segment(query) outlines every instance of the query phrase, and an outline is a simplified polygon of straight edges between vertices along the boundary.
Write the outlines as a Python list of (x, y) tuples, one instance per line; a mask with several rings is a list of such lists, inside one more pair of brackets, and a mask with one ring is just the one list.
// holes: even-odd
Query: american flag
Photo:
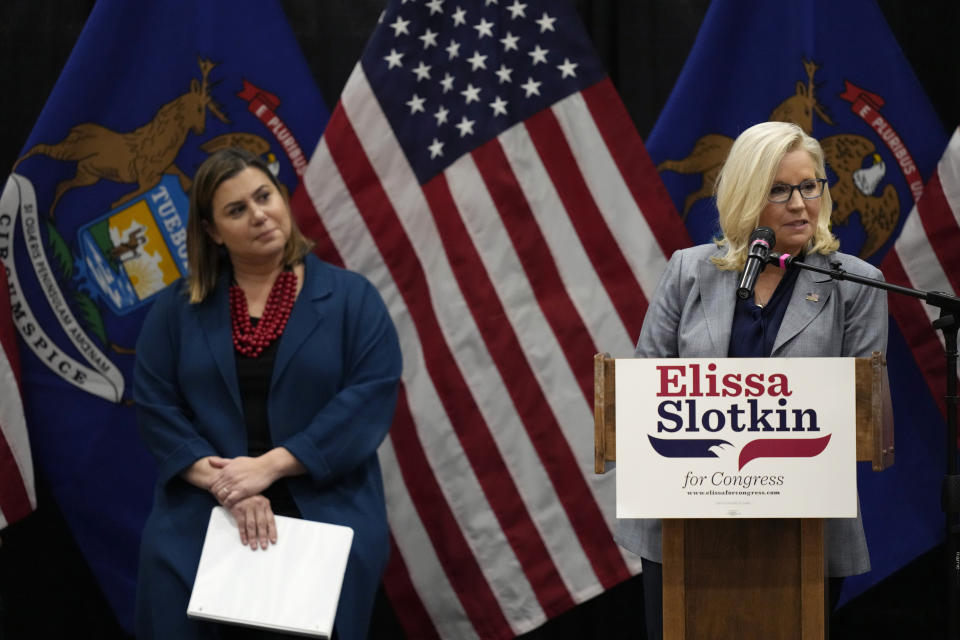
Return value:
[[(960, 129), (956, 129), (933, 174), (907, 219), (891, 251), (887, 254), (881, 266), (886, 278), (894, 283), (925, 291), (938, 291), (957, 296), (960, 291)], [(938, 316), (938, 310), (915, 298), (897, 295), (889, 297), (889, 306), (941, 410), (945, 414), (946, 375), (942, 333), (934, 330), (931, 324)]]
[(13, 325), (6, 271), (0, 263), (0, 529), (26, 516), (36, 508), (36, 500), (33, 467), (20, 390), (19, 360), (15, 329)]
[(299, 224), (316, 239), (321, 257), (365, 274), (381, 290), (400, 334), (404, 358), (401, 394), (391, 435), (380, 450), (394, 548), (384, 584), (411, 638), (507, 638), (527, 631), (638, 572), (640, 563), (613, 542), (614, 475), (593, 475), (592, 354), (601, 351), (630, 356), (649, 298), (672, 251), (689, 245), (689, 238), (616, 92), (599, 63), (570, 3), (529, 0), (400, 0), (390, 3), (348, 82), (303, 179), (310, 202), (294, 197)]

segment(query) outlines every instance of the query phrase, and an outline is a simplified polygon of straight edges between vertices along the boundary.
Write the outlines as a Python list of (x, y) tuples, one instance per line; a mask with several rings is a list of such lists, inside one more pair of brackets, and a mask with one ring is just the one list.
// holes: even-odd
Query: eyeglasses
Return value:
[(798, 191), (803, 199), (815, 199), (822, 196), (824, 186), (827, 181), (824, 177), (823, 178), (807, 179), (796, 185), (791, 185), (783, 183), (776, 183), (771, 186), (768, 197), (768, 201), (772, 203), (786, 203), (791, 199), (794, 188)]

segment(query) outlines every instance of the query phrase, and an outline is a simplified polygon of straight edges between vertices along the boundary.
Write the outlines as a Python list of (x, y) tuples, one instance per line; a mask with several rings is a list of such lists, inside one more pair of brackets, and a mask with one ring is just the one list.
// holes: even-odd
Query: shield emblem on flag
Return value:
[(186, 251), (186, 222), (189, 202), (177, 179), (166, 175), (157, 186), (132, 202), (127, 203), (80, 227), (76, 236), (80, 254), (78, 261), (84, 281), (83, 287), (93, 297), (107, 304), (114, 313), (125, 314), (139, 307), (187, 272)]

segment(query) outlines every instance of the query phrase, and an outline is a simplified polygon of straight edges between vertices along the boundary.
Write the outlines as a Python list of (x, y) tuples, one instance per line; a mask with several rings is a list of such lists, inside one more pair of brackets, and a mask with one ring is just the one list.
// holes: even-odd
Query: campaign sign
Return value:
[(856, 479), (855, 366), (853, 358), (717, 358), (713, 359), (617, 359), (616, 364), (617, 466), (617, 516), (622, 518), (855, 517), (857, 510)]

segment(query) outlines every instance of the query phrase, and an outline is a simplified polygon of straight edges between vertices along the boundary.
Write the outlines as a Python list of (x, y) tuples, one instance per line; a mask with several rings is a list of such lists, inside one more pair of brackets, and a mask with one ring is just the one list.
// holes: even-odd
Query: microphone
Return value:
[(749, 241), (750, 245), (746, 263), (737, 291), (737, 298), (746, 299), (752, 296), (757, 277), (764, 267), (771, 251), (775, 244), (775, 233), (771, 228), (763, 226), (755, 229), (750, 236)]

